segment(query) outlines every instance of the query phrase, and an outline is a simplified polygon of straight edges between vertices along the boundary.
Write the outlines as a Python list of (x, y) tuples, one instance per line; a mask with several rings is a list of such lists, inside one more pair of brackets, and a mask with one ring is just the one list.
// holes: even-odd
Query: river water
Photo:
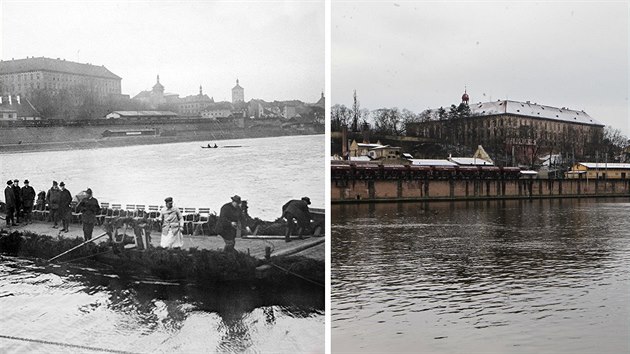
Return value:
[[(100, 352), (77, 346), (137, 353), (269, 352), (280, 353), (324, 352), (324, 293), (319, 289), (288, 286), (282, 289), (271, 289), (224, 285), (208, 288), (198, 288), (189, 284), (168, 284), (145, 279), (123, 278), (100, 270), (68, 265), (43, 266), (26, 260), (0, 256), (0, 353), (73, 353)], [(40, 341), (54, 342), (59, 344), (44, 343)]]
[[(0, 154), (0, 181), (18, 178), (22, 187), (25, 178), (37, 192), (50, 189), (53, 180), (64, 182), (73, 195), (90, 187), (100, 202), (127, 204), (162, 205), (165, 197), (173, 196), (175, 206), (197, 208), (206, 207), (216, 212), (236, 193), (248, 202), (250, 216), (272, 221), (281, 215), (281, 207), (287, 200), (309, 196), (313, 207), (323, 208), (325, 187), (324, 164), (325, 135), (311, 135), (215, 141), (222, 148), (212, 149), (200, 149), (207, 142), (194, 142), (63, 151), (34, 152), (10, 154)], [(223, 146), (241, 146), (232, 148)]]
[[(41, 265), (29, 260), (0, 256), (0, 353), (40, 352), (83, 353), (91, 349), (40, 343), (44, 341), (128, 352), (153, 353), (249, 352), (254, 353), (318, 353), (324, 351), (325, 303), (323, 289), (310, 287), (298, 281), (276, 289), (221, 285), (213, 288), (201, 288), (188, 284), (166, 284), (147, 279), (122, 278), (103, 269), (64, 265)], [(0, 172), (3, 181), (15, 178), (28, 179), (37, 191), (49, 189), (52, 180), (64, 181), (72, 193), (91, 186), (98, 201), (128, 204), (162, 205), (165, 196), (172, 196), (179, 207), (208, 207), (217, 212), (235, 193), (248, 200), (252, 216), (272, 221), (281, 215), (281, 205), (290, 199), (310, 196), (314, 207), (324, 207), (324, 135), (216, 141), (221, 146), (238, 144), (239, 148), (201, 149), (199, 142), (68, 151), (36, 152), (0, 155)]]
[(630, 199), (567, 200), (512, 201), (338, 205), (332, 206), (332, 352), (497, 353), (629, 353), (630, 346)]

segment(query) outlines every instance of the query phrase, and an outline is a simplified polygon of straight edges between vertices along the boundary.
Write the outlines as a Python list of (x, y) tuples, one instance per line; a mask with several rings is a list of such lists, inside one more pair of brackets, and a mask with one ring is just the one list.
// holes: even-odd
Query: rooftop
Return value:
[(177, 114), (173, 112), (167, 111), (114, 111), (109, 114), (114, 113), (118, 114), (122, 116), (132, 117), (145, 116), (177, 116)]
[(540, 105), (528, 101), (524, 102), (509, 100), (501, 101), (472, 104), (470, 106), (471, 113), (475, 115), (488, 115), (509, 114), (518, 115), (570, 122), (575, 123), (604, 126), (604, 125), (583, 111), (579, 111), (566, 108), (559, 108), (550, 106)]
[(437, 159), (410, 159), (411, 165), (424, 166), (457, 166), (457, 164), (453, 162), (447, 160)]
[(104, 78), (121, 80), (121, 78), (110, 71), (104, 66), (100, 66), (73, 62), (60, 59), (56, 59), (41, 57), (31, 57), (31, 58), (12, 60), (4, 60), (0, 61), (0, 74), (7, 74), (28, 72), (41, 71), (45, 71), (60, 72), (88, 76), (92, 76)]
[(577, 164), (579, 164), (584, 166), (590, 169), (630, 169), (630, 163), (601, 163), (585, 162), (581, 162)]
[(476, 166), (494, 166), (494, 164), (493, 163), (480, 158), (470, 157), (450, 157), (449, 160), (461, 166), (463, 165)]

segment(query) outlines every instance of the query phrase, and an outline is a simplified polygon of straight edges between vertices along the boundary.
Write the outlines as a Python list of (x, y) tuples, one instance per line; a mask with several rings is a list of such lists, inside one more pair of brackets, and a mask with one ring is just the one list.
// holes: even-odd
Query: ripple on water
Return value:
[[(532, 202), (517, 201), (475, 204), (437, 204), (431, 207), (438, 213), (420, 213), (410, 204), (383, 204), (353, 207), (333, 206), (332, 253), (332, 292), (333, 351), (364, 347), (371, 350), (456, 351), (460, 350), (481, 351), (493, 350), (489, 338), (496, 342), (496, 348), (517, 348), (522, 351), (557, 351), (588, 352), (596, 342), (600, 351), (619, 352), (628, 351), (629, 331), (619, 331), (620, 327), (628, 330), (630, 273), (630, 221), (627, 217), (630, 203), (592, 201)], [(387, 325), (379, 331), (369, 330), (370, 325)]]

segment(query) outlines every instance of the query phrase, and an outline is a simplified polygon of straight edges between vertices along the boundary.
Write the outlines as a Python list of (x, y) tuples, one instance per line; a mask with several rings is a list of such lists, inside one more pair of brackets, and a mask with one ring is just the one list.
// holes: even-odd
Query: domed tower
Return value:
[(244, 88), (239, 85), (239, 81), (238, 79), (236, 80), (236, 84), (232, 89), (232, 103), (240, 102), (244, 102)]
[(464, 95), (463, 93), (461, 100), (462, 98), (462, 103), (466, 105), (468, 105), (469, 100), (469, 96), (466, 91), (466, 87), (465, 90)]

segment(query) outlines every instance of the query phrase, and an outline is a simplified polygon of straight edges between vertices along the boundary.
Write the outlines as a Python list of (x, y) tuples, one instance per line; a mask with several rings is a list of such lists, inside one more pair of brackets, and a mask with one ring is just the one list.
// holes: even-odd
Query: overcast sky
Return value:
[(374, 109), (384, 107), (406, 108), (416, 112), (460, 102), (466, 85), (471, 102), (511, 99), (584, 111), (604, 124), (611, 125), (629, 135), (630, 129), (628, 104), (629, 62), (629, 1), (605, 2), (454, 2), (398, 1), (378, 2), (338, 1), (332, 2), (332, 103), (352, 105), (352, 93), (355, 88), (362, 108)]
[(308, 102), (316, 102), (325, 86), (325, 61), (324, 0), (308, 1), (243, 1), (235, 2), (177, 1), (16, 1), (0, 0), (2, 13), (1, 58), (5, 60), (39, 56), (103, 65), (122, 78), (122, 92), (132, 96), (154, 86), (158, 73), (166, 92), (177, 93), (180, 97), (197, 94), (201, 84), (205, 93), (217, 100), (231, 100), (231, 91), (237, 77), (245, 91), (245, 99), (258, 98), (269, 100), (297, 99)]

